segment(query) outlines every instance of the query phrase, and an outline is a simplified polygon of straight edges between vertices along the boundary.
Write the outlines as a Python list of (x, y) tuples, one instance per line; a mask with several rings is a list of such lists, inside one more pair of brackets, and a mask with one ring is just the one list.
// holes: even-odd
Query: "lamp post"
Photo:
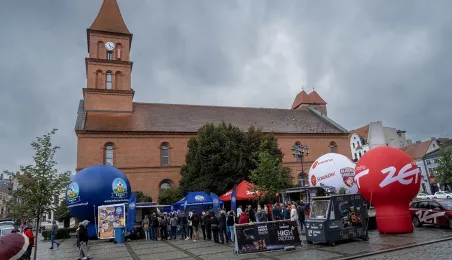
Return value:
[(303, 166), (303, 161), (304, 157), (309, 155), (309, 148), (310, 147), (299, 144), (296, 144), (292, 147), (291, 152), (292, 150), (292, 155), (298, 160), (300, 160), (302, 169), (301, 174), (298, 179), (301, 187), (302, 187), (306, 186), (306, 182), (304, 176), (305, 174)]

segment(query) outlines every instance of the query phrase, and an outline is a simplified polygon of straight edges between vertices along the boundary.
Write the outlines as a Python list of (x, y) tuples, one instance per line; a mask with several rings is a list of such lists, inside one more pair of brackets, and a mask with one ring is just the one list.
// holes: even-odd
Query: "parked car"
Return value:
[(431, 224), (440, 226), (444, 227), (448, 227), (452, 228), (452, 200), (446, 200), (437, 199), (433, 200), (424, 200), (414, 201), (410, 203), (410, 211), (412, 219), (413, 225), (419, 227), (425, 224)]
[(420, 192), (419, 192), (416, 197), (416, 199), (433, 199), (433, 195), (428, 194)]
[(0, 236), (1, 236), (11, 233), (11, 232), (14, 228), (14, 226), (12, 225), (1, 225), (0, 228)]
[(434, 199), (448, 199), (452, 198), (452, 194), (450, 192), (442, 191), (437, 191), (439, 192), (435, 192), (435, 194), (433, 196)]

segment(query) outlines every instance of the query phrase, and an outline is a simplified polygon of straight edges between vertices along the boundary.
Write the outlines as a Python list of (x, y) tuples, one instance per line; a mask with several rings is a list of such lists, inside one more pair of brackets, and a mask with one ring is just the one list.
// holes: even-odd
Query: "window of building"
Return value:
[(166, 190), (171, 188), (172, 186), (172, 181), (168, 180), (163, 180), (160, 184), (160, 193), (164, 192)]
[(353, 147), (355, 150), (355, 143), (353, 143)]
[(356, 159), (358, 159), (357, 153), (354, 153), (354, 159), (358, 160)]
[(400, 147), (403, 147), (404, 146), (404, 142), (400, 142)]
[(113, 166), (114, 164), (114, 148), (113, 144), (106, 144), (105, 147), (105, 165), (109, 165)]
[(360, 159), (362, 156), (361, 152), (358, 152), (359, 156)]
[(109, 70), (106, 74), (106, 88), (108, 89), (112, 89), (112, 72), (110, 71)]
[(329, 148), (330, 146), (330, 152), (333, 153), (337, 153), (337, 146), (335, 142), (331, 142)]
[(429, 165), (431, 164), (431, 161), (430, 160), (426, 160), (426, 164)]
[(113, 60), (113, 52), (109, 51), (107, 51), (107, 60)]
[(436, 147), (437, 146), (433, 143), (432, 145), (434, 149)]
[(161, 166), (167, 166), (169, 163), (169, 156), (168, 147), (169, 147), (168, 143), (164, 143), (160, 146), (161, 154)]

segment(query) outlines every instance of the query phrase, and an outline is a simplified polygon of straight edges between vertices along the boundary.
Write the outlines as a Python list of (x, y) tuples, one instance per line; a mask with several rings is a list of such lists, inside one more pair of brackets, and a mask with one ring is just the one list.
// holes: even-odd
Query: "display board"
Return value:
[(283, 220), (281, 221), (273, 221), (249, 224), (243, 224), (235, 225), (235, 252), (241, 254), (284, 249), (285, 246), (300, 245), (300, 238), (297, 221)]
[(97, 224), (98, 228), (98, 239), (107, 239), (114, 238), (114, 227), (125, 226), (125, 204), (115, 204), (113, 205), (104, 205), (98, 207), (98, 220)]

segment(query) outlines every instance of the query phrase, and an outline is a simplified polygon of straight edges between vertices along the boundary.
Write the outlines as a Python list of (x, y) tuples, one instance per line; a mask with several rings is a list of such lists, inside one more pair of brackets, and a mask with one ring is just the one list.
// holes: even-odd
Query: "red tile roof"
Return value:
[(295, 109), (301, 105), (302, 104), (313, 104), (313, 102), (307, 93), (303, 90), (302, 90), (296, 97), (294, 101), (291, 109)]
[(432, 142), (432, 140), (430, 140), (423, 142), (419, 143), (415, 143), (405, 147), (400, 148), (400, 149), (408, 154), (414, 159), (419, 159), (423, 157), (426, 153)]
[(127, 34), (131, 34), (126, 25), (121, 14), (119, 7), (116, 0), (104, 0), (100, 10), (95, 20), (89, 29), (92, 30), (111, 32), (118, 33)]
[(309, 96), (312, 102), (314, 102), (316, 104), (320, 104), (325, 105), (327, 104), (326, 101), (323, 100), (318, 93), (314, 90), (309, 94)]
[(351, 135), (356, 133), (357, 134), (361, 136), (362, 138), (367, 139), (368, 139), (369, 125), (370, 127), (369, 123), (368, 125), (366, 125), (362, 127), (355, 130), (351, 131)]
[(329, 133), (346, 134), (347, 131), (335, 125), (308, 109), (301, 109), (297, 110), (241, 107), (231, 107), (188, 105), (162, 104), (148, 103), (134, 103), (134, 113), (108, 113), (92, 112), (83, 110), (83, 99), (80, 103), (77, 121), (75, 131), (145, 132), (197, 133), (198, 129), (207, 123), (219, 123), (223, 122), (232, 124), (243, 130), (247, 130), (252, 125), (261, 129), (265, 132), (284, 133)]

